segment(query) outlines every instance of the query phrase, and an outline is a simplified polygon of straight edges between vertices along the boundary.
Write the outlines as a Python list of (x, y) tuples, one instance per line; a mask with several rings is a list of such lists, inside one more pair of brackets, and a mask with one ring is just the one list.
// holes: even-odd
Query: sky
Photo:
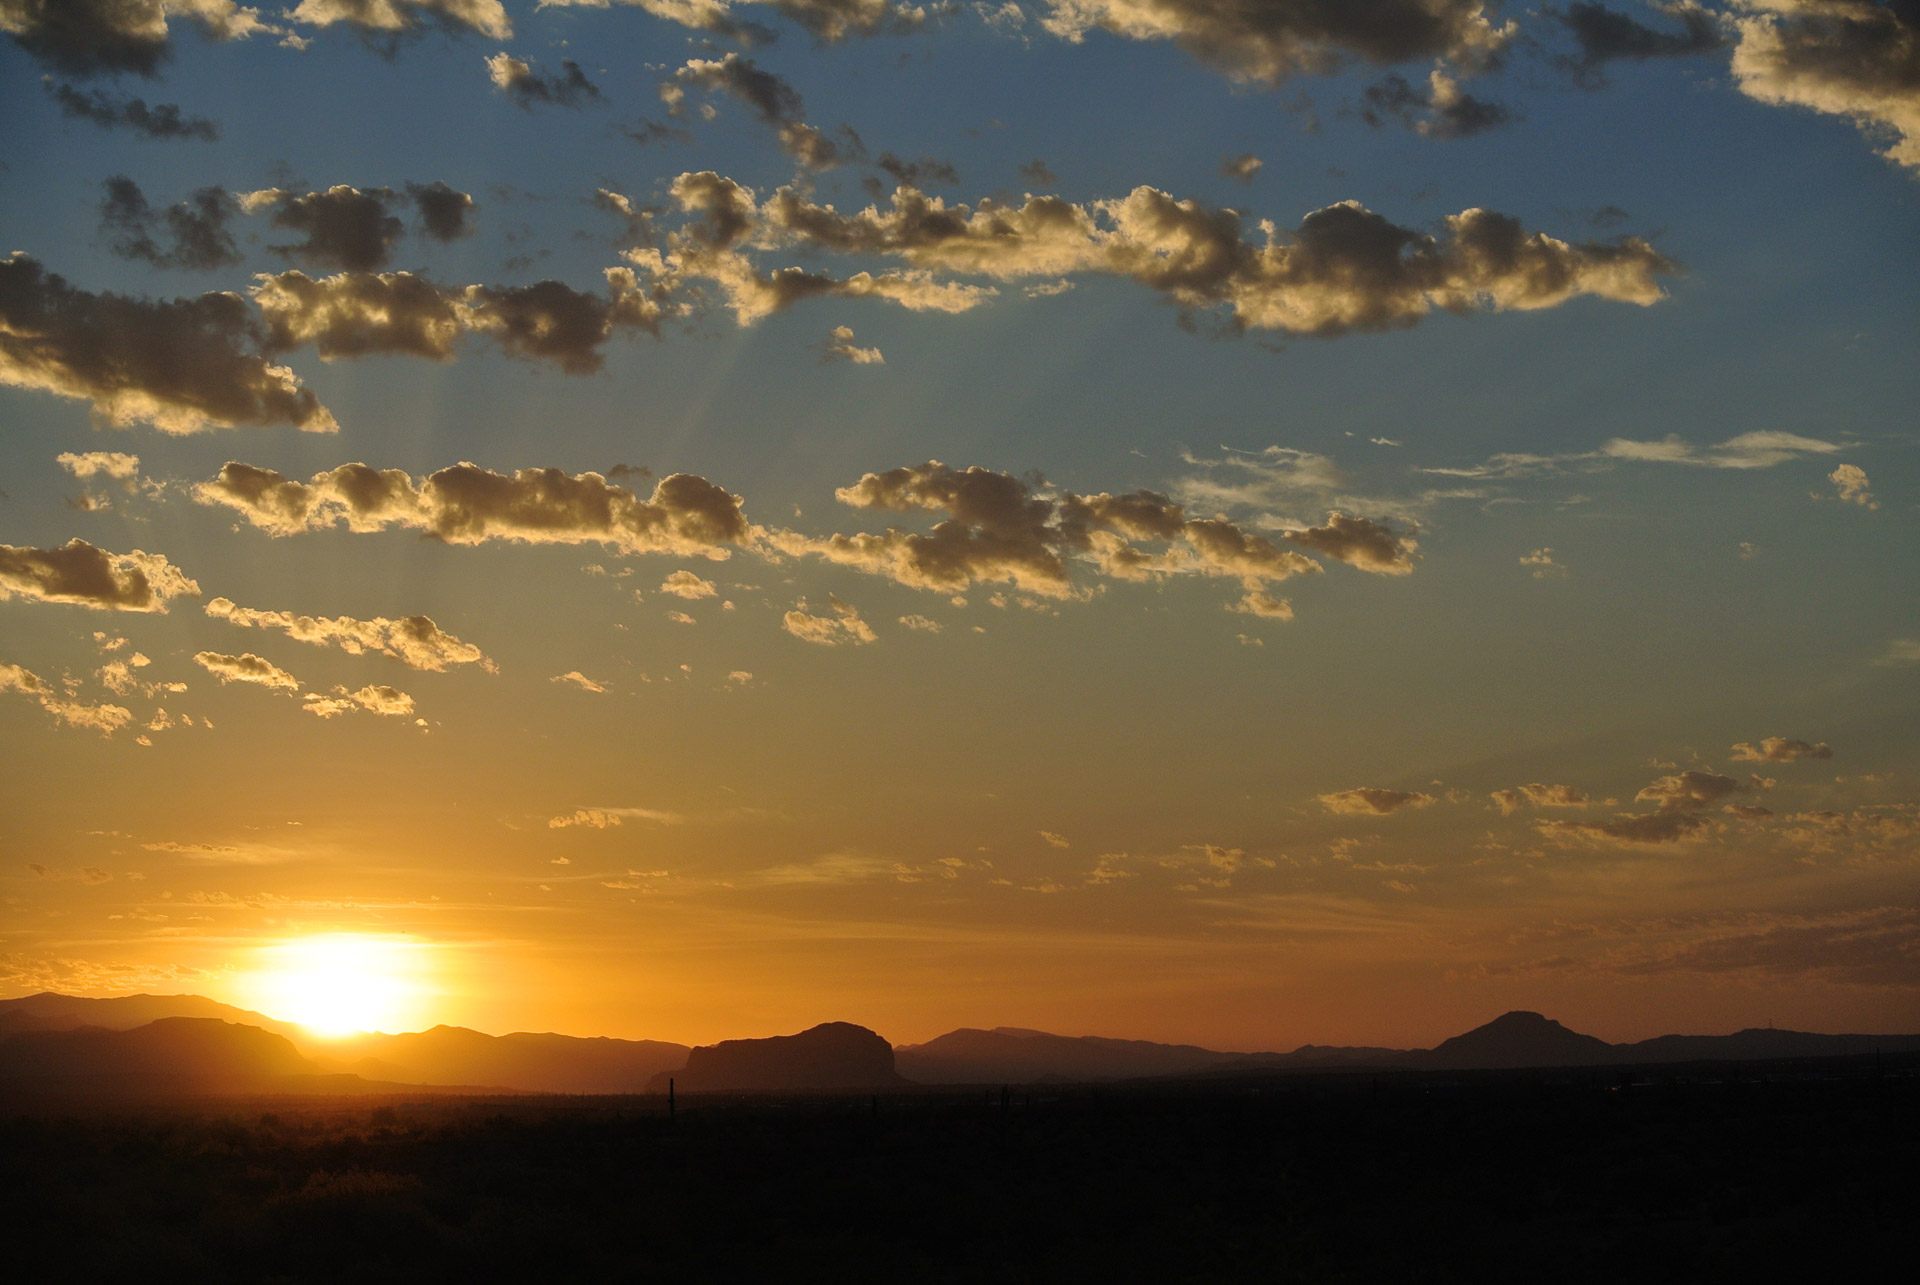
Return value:
[(995, 1024), (1267, 1050), (1307, 1043), (1422, 1046), (1519, 1007), (1612, 1040), (1773, 1024), (1822, 1031), (1920, 1030), (1920, 65), (1914, 0), (1733, 0), (1524, 6), (1461, 0), (1066, 0), (909, 6), (895, 0), (307, 0), (0, 0), (0, 892), (0, 994), (188, 992), (265, 1008), (306, 942), (353, 941), (383, 980), (382, 1030), (449, 1024), (703, 1042), (855, 1020), (900, 1043)]

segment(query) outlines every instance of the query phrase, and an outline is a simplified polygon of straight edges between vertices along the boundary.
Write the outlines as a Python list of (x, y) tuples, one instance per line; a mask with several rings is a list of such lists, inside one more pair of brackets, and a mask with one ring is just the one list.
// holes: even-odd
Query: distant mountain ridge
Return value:
[(625, 1094), (663, 1091), (670, 1077), (680, 1092), (788, 1092), (871, 1090), (926, 1085), (1068, 1083), (1237, 1076), (1290, 1070), (1466, 1071), (1621, 1066), (1920, 1052), (1920, 1035), (1815, 1034), (1767, 1028), (1717, 1036), (1671, 1035), (1618, 1045), (1574, 1031), (1536, 1012), (1515, 1011), (1423, 1050), (1304, 1045), (1290, 1052), (1224, 1052), (1196, 1046), (1090, 1036), (1070, 1037), (1021, 1028), (962, 1028), (920, 1044), (893, 1046), (870, 1029), (843, 1022), (829, 1022), (791, 1036), (726, 1041), (696, 1048), (671, 1042), (521, 1033), (498, 1036), (447, 1025), (420, 1032), (318, 1040), (294, 1025), (196, 996), (70, 997), (49, 992), (0, 1002), (0, 1082), (49, 1084), (57, 1082), (314, 1092), (400, 1091)]

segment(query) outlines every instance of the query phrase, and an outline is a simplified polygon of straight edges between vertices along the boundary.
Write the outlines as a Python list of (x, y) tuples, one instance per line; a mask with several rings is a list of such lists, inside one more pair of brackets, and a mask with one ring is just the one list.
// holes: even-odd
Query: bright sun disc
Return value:
[(257, 1006), (269, 1014), (325, 1035), (343, 1035), (359, 1031), (410, 1029), (427, 995), (425, 946), (408, 938), (353, 934), (328, 934), (291, 941), (265, 948), (251, 987)]

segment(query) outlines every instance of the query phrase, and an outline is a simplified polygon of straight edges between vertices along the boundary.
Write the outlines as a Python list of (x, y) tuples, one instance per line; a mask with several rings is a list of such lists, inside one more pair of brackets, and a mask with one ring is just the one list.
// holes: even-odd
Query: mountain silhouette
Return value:
[(86, 1026), (126, 1031), (167, 1017), (214, 1018), (273, 1032), (298, 1041), (306, 1034), (297, 1025), (195, 995), (156, 996), (144, 993), (112, 998), (90, 998), (44, 992), (0, 1002), (0, 1040), (19, 1032), (38, 1030), (68, 1030)]
[(894, 1049), (883, 1037), (865, 1027), (845, 1022), (828, 1022), (790, 1036), (730, 1040), (690, 1050), (683, 1069), (654, 1076), (651, 1089), (664, 1092), (671, 1077), (677, 1089), (689, 1092), (779, 1092), (893, 1088), (907, 1083), (896, 1073)]
[(908, 1079), (927, 1084), (998, 1084), (1061, 1080), (1082, 1082), (1180, 1075), (1225, 1065), (1260, 1064), (1278, 1059), (1279, 1055), (1224, 1053), (1196, 1046), (1090, 1036), (1070, 1037), (1020, 1028), (1000, 1027), (989, 1030), (961, 1028), (921, 1044), (896, 1046), (896, 1070)]
[(213, 1018), (169, 1017), (127, 1031), (97, 1027), (23, 1032), (0, 1042), (0, 1080), (33, 1085), (60, 1083), (122, 1088), (161, 1087), (201, 1091), (257, 1089), (285, 1077), (312, 1075), (319, 1070), (282, 1035)]
[(496, 1037), (466, 1028), (442, 1025), (420, 1033), (355, 1035), (308, 1051), (325, 1066), (374, 1078), (422, 1082), (497, 1085), (525, 1091), (572, 1094), (622, 1094), (643, 1092), (656, 1073), (675, 1071), (685, 1064), (690, 1050), (686, 1045), (661, 1041), (574, 1037), (555, 1034), (515, 1033)]
[(10, 1086), (158, 1090), (359, 1093), (430, 1088), (439, 1093), (510, 1092), (613, 1094), (664, 1091), (670, 1076), (681, 1091), (765, 1092), (863, 1090), (906, 1086), (1220, 1078), (1294, 1070), (1467, 1071), (1836, 1057), (1920, 1051), (1920, 1035), (1825, 1034), (1752, 1028), (1727, 1035), (1669, 1035), (1616, 1046), (1532, 1012), (1514, 1011), (1425, 1051), (1306, 1044), (1290, 1052), (1223, 1052), (1192, 1045), (1088, 1036), (1070, 1037), (1022, 1028), (962, 1029), (896, 1049), (866, 1027), (834, 1021), (791, 1036), (726, 1041), (693, 1049), (678, 1043), (523, 1032), (496, 1036), (460, 1027), (322, 1039), (294, 1025), (192, 995), (83, 998), (49, 992), (0, 1001), (0, 1082)]
[(1578, 1033), (1536, 1012), (1513, 1010), (1480, 1027), (1448, 1039), (1431, 1050), (1410, 1055), (1406, 1060), (1418, 1066), (1437, 1069), (1511, 1069), (1597, 1065), (1617, 1061), (1614, 1046), (1595, 1037)]

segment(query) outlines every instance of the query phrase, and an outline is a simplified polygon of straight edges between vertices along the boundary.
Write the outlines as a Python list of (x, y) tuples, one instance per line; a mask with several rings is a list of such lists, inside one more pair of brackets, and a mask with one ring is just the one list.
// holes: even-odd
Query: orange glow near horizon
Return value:
[(243, 984), (251, 1005), (271, 1016), (298, 1024), (320, 1036), (343, 1036), (363, 1031), (416, 1029), (436, 996), (430, 947), (414, 938), (352, 933), (330, 933), (260, 947), (257, 965)]

